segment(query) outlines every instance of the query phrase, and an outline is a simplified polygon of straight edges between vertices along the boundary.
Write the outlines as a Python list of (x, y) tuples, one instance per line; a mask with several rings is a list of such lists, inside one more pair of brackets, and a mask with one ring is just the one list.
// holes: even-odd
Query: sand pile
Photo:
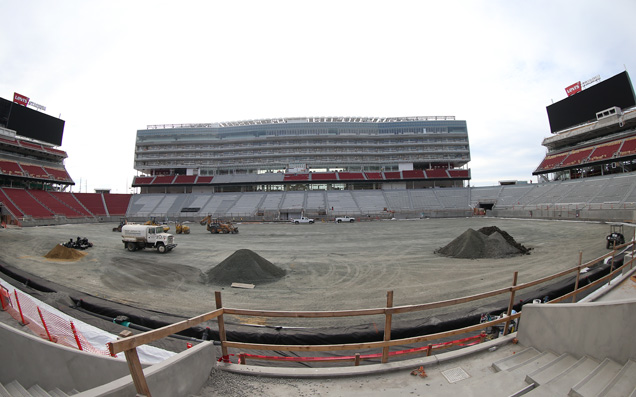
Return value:
[(494, 226), (482, 228), (477, 231), (469, 229), (446, 246), (435, 251), (435, 253), (446, 256), (457, 258), (475, 259), (484, 258), (501, 258), (529, 253), (529, 249), (518, 243), (506, 232)]
[(285, 276), (286, 271), (278, 267), (249, 249), (240, 249), (235, 252), (216, 266), (204, 273), (204, 279), (205, 283), (220, 284), (242, 283), (255, 284), (276, 281)]
[(49, 259), (72, 260), (78, 260), (82, 258), (88, 254), (71, 248), (68, 248), (60, 244), (58, 244), (44, 256)]

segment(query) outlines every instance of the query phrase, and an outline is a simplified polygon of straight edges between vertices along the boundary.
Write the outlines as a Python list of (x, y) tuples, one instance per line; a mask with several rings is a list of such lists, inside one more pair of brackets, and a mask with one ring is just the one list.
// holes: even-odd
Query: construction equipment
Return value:
[(610, 234), (606, 238), (606, 248), (611, 249), (616, 246), (621, 245), (625, 243), (625, 238), (623, 232), (623, 224), (611, 224), (610, 227)]
[(127, 224), (127, 219), (125, 218), (120, 218), (120, 222), (118, 226), (113, 228), (112, 231), (115, 232), (120, 232), (122, 231), (122, 227)]
[(158, 223), (155, 218), (152, 218), (152, 219), (144, 223), (144, 225), (161, 226), (163, 229), (164, 233), (167, 233), (170, 229), (171, 228), (167, 225)]
[(190, 227), (186, 225), (184, 225), (180, 223), (176, 223), (175, 226), (176, 235), (177, 234), (190, 234)]
[(230, 234), (235, 234), (239, 233), (238, 227), (233, 225), (230, 221), (223, 221), (217, 218), (212, 218), (209, 214), (207, 217), (203, 218), (200, 222), (201, 225), (206, 225), (208, 231), (214, 234), (222, 233), (225, 234), (232, 233)]
[(171, 250), (178, 245), (174, 241), (174, 236), (164, 232), (162, 226), (126, 224), (122, 229), (122, 239), (125, 249), (132, 252), (146, 248), (151, 248), (155, 249), (160, 253), (165, 253)]

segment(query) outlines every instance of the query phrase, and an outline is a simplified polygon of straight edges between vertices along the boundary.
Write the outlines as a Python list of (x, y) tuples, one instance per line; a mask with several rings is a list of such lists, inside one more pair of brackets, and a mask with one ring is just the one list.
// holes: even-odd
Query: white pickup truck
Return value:
[(295, 224), (299, 224), (304, 223), (312, 224), (314, 223), (314, 219), (309, 218), (305, 217), (301, 217), (299, 218), (291, 219), (291, 222)]
[(338, 223), (346, 222), (351, 223), (355, 222), (355, 218), (354, 218), (347, 216), (343, 216), (341, 217), (337, 217), (335, 218), (335, 222)]

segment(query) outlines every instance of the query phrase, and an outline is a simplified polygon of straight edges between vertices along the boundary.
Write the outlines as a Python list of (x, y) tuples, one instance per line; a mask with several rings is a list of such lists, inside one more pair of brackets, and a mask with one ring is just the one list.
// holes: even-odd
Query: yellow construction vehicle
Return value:
[(167, 233), (170, 229), (171, 228), (167, 225), (158, 223), (155, 218), (152, 218), (152, 219), (144, 223), (144, 225), (162, 226), (164, 233)]
[(225, 234), (232, 233), (230, 234), (235, 234), (239, 233), (238, 227), (233, 225), (228, 221), (223, 221), (217, 218), (212, 218), (209, 214), (207, 217), (203, 218), (200, 222), (201, 225), (206, 225), (208, 231), (214, 234), (222, 233)]
[(182, 224), (180, 223), (176, 223), (175, 225), (176, 233), (179, 234), (190, 234), (190, 227)]

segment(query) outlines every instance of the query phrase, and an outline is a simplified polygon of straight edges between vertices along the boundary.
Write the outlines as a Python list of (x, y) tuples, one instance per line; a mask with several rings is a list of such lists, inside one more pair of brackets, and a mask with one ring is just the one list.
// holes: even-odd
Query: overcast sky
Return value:
[(135, 173), (133, 161), (136, 131), (152, 124), (200, 123), (301, 116), (453, 116), (467, 122), (471, 151), (472, 186), (496, 185), (501, 180), (536, 180), (532, 174), (545, 155), (542, 139), (550, 135), (545, 106), (565, 98), (565, 86), (600, 75), (603, 80), (626, 70), (636, 79), (636, 0), (588, 1), (311, 1), (27, 1), (0, 0), (0, 96), (11, 101), (15, 91), (46, 107), (46, 113), (66, 121), (62, 149), (67, 152), (66, 167), (76, 184), (72, 191), (108, 188), (115, 193), (128, 192)]

